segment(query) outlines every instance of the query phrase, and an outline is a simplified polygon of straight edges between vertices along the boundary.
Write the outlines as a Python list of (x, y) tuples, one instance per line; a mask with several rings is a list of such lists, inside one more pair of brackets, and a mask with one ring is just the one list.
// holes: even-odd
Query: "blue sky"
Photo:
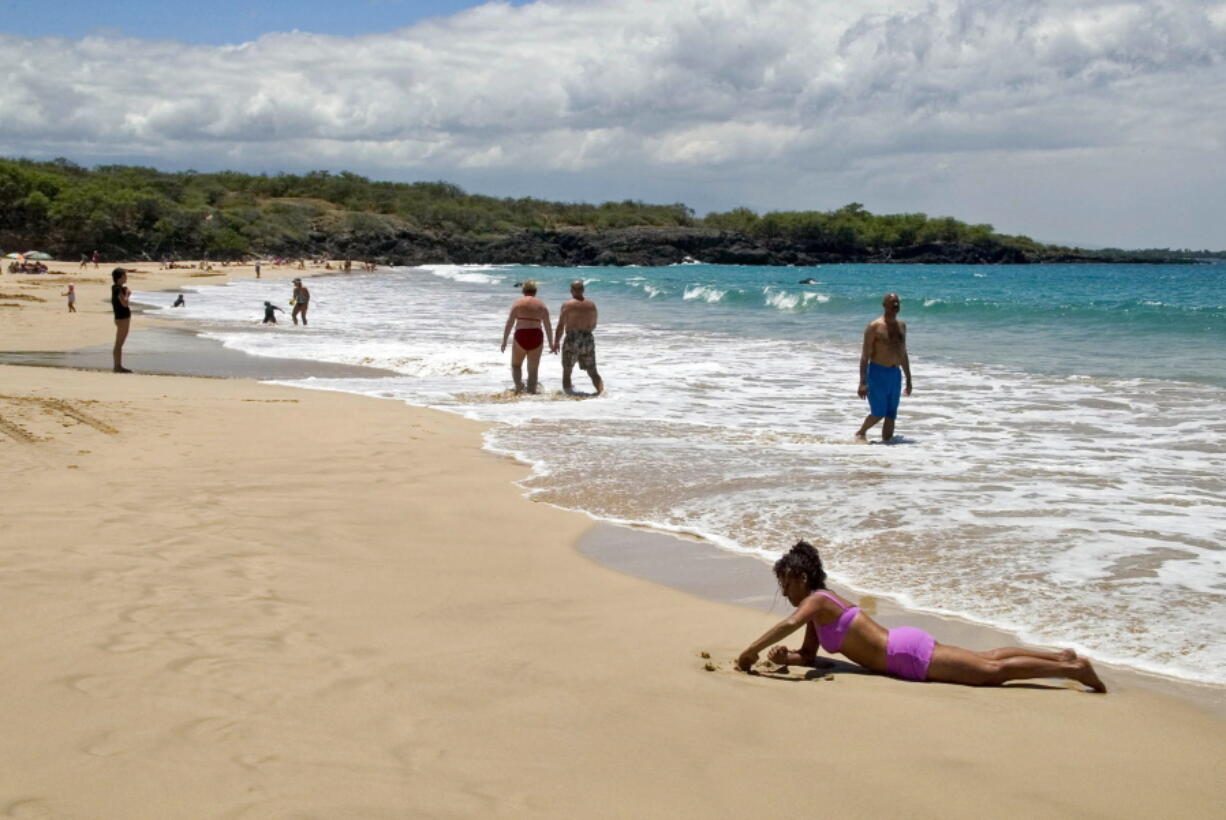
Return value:
[[(424, 18), (450, 15), (481, 3), (468, 0), (287, 0), (202, 0), (190, 3), (161, 0), (0, 0), (0, 32), (36, 37), (54, 36), (77, 39), (92, 34), (122, 35), (145, 39), (168, 38), (190, 43), (220, 45), (248, 41), (270, 32), (299, 31), (347, 36), (385, 32), (410, 25)], [(522, 6), (524, 0), (511, 3)]]
[(397, 181), (447, 180), (476, 193), (593, 202), (628, 199), (687, 204), (699, 213), (745, 206), (758, 210), (831, 210), (856, 201), (875, 212), (946, 215), (1043, 240), (1126, 247), (1226, 248), (1226, 0), (626, 0), (546, 0), (480, 3), (446, 0), (128, 2), (0, 0), (0, 156), (148, 165), (168, 170), (295, 172), (319, 169)]

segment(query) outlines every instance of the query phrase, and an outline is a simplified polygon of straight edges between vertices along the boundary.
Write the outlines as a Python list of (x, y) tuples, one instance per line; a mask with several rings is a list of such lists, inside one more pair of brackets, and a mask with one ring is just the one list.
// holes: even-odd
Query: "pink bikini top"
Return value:
[(838, 653), (853, 622), (860, 612), (860, 608), (856, 606), (845, 607), (834, 595), (824, 590), (818, 590), (817, 593), (837, 604), (842, 610), (842, 614), (835, 620), (825, 624), (816, 625), (820, 644), (827, 652)]

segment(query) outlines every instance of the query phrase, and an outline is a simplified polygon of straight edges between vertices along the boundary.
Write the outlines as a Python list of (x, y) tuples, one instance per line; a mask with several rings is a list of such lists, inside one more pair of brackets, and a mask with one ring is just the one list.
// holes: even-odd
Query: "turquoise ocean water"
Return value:
[[(525, 489), (535, 498), (611, 520), (697, 534), (726, 549), (772, 559), (800, 536), (818, 543), (834, 577), (859, 590), (892, 597), (905, 605), (1004, 627), (1038, 643), (1071, 646), (1098, 658), (1185, 679), (1226, 685), (1226, 266), (965, 266), (841, 265), (795, 268), (682, 265), (664, 268), (425, 267), (313, 279), (311, 328), (258, 326), (263, 299), (288, 300), (288, 284), (254, 280), (202, 290), (169, 315), (189, 320), (207, 335), (254, 355), (299, 357), (388, 368), (399, 375), (377, 380), (307, 380), (299, 386), (365, 393), (448, 410), (493, 423), (485, 445), (533, 465)], [(558, 360), (546, 356), (541, 397), (511, 398), (508, 363), (497, 347), (515, 283), (531, 276), (554, 311), (578, 275), (601, 310), (597, 355), (609, 391), (600, 399), (577, 401), (560, 396)], [(866, 446), (851, 441), (867, 407), (855, 397), (860, 335), (888, 290), (902, 295), (916, 390), (901, 406), (898, 444)], [(169, 306), (167, 294), (140, 294), (145, 303)]]

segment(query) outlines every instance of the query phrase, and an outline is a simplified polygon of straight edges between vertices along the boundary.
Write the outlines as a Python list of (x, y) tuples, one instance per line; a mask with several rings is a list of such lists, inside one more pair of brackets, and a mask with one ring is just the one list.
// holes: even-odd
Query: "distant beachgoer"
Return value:
[(511, 307), (504, 329), (501, 349), (504, 353), (513, 327), (515, 331), (511, 367), (516, 393), (525, 391), (521, 369), (526, 357), (528, 365), (527, 393), (537, 393), (539, 363), (546, 341), (553, 350), (554, 342), (548, 307), (537, 297), (537, 284), (529, 279), (522, 284), (522, 297), (516, 300)]
[[(870, 412), (855, 436), (864, 440), (869, 429), (883, 418), (882, 439), (886, 443), (892, 440), (900, 395), (911, 396), (912, 381), (906, 344), (906, 324), (896, 319), (901, 307), (900, 299), (896, 293), (888, 293), (883, 298), (883, 315), (869, 323), (865, 329), (860, 366), (859, 397), (869, 399)], [(905, 388), (901, 385), (905, 373)]]
[(126, 287), (127, 273), (123, 268), (115, 268), (112, 273), (113, 280), (111, 301), (116, 329), (116, 335), (113, 351), (113, 371), (119, 373), (130, 373), (130, 370), (122, 366), (122, 349), (129, 332), (131, 317), (131, 311), (129, 305), (130, 290)]
[(275, 313), (276, 311), (285, 312), (279, 307), (274, 305), (269, 301), (264, 301), (264, 315), (262, 323), (265, 324), (277, 324)]
[[(774, 564), (774, 572), (781, 590), (796, 610), (743, 651), (737, 659), (737, 667), (747, 672), (769, 645), (768, 660), (781, 665), (815, 666), (818, 647), (845, 656), (862, 667), (906, 680), (986, 686), (1017, 680), (1054, 677), (1073, 679), (1102, 694), (1107, 690), (1089, 661), (1068, 650), (1053, 652), (1015, 647), (976, 651), (937, 642), (929, 633), (914, 627), (883, 628), (856, 606), (825, 589), (826, 575), (816, 548), (802, 540)], [(806, 632), (802, 645), (796, 652), (776, 643), (803, 626)]]
[(307, 318), (307, 314), (309, 307), (310, 294), (308, 289), (302, 285), (302, 280), (298, 278), (293, 279), (294, 287), (292, 303), (293, 307), (291, 314), (294, 324), (298, 325), (298, 317), (301, 316), (303, 326), (308, 325)]
[(85, 269), (89, 263), (89, 259), (88, 255), (83, 253), (80, 262), (79, 269)]
[(92, 262), (96, 270), (99, 266), (100, 259), (98, 251), (94, 250), (92, 254)]
[(181, 307), (185, 306), (185, 298), (184, 294), (180, 293), (171, 307)]
[(68, 312), (73, 313), (77, 312), (75, 308), (75, 303), (76, 299), (75, 288), (73, 284), (67, 284), (67, 291), (61, 294), (67, 297), (67, 306)]
[(257, 260), (255, 263), (255, 274), (257, 279), (261, 277), (261, 262)]
[[(572, 298), (562, 305), (559, 316), (555, 339), (561, 339), (563, 378), (563, 390), (568, 394), (574, 393), (570, 375), (576, 363), (589, 374), (597, 396), (603, 392), (603, 382), (597, 370), (593, 332), (597, 324), (598, 317), (596, 303), (584, 296), (585, 286), (583, 280), (574, 280), (570, 286)], [(558, 343), (552, 347), (552, 352), (558, 353)]]

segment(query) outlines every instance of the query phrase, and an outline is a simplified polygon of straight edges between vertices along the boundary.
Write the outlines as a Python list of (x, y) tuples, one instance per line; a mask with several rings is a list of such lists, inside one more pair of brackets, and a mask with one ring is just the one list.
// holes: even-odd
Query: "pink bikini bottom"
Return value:
[(922, 629), (911, 627), (900, 627), (889, 630), (887, 640), (887, 673), (903, 679), (922, 682), (926, 680), (935, 645), (935, 639)]

